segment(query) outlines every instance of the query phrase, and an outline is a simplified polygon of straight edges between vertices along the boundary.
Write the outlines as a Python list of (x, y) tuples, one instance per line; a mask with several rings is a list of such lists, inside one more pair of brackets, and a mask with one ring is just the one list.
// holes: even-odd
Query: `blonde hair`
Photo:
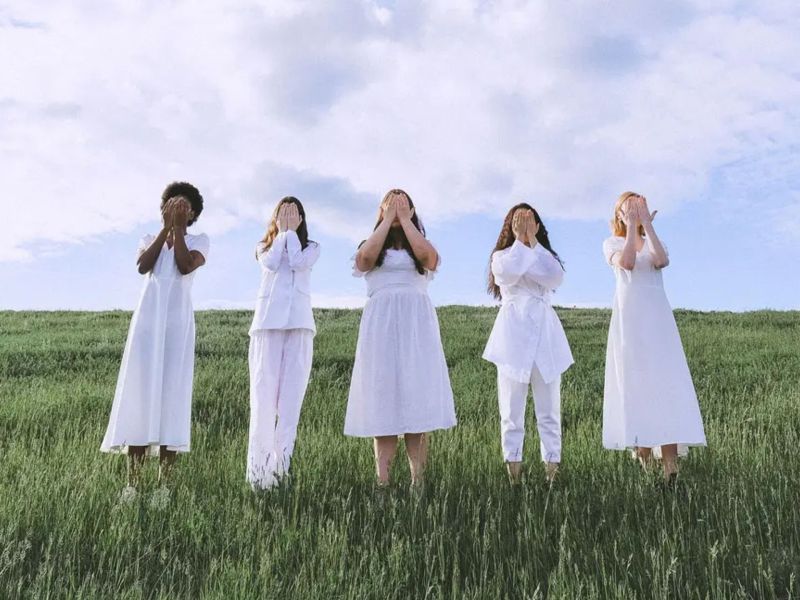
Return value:
[[(610, 222), (611, 226), (611, 230), (614, 236), (623, 237), (627, 236), (627, 228), (622, 218), (622, 206), (630, 199), (640, 197), (640, 195), (634, 192), (626, 191), (620, 195), (615, 205), (613, 217)], [(645, 234), (643, 226), (640, 223), (639, 228), (639, 235), (644, 236)]]

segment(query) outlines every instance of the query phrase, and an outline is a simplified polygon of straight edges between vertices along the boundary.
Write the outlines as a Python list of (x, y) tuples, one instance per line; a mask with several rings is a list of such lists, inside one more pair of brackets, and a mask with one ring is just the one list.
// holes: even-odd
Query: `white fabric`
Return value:
[[(148, 446), (149, 454), (157, 454), (162, 445), (173, 451), (188, 452), (190, 448), (191, 412), (195, 335), (195, 323), (190, 291), (196, 271), (182, 276), (177, 267), (174, 250), (165, 243), (152, 270), (144, 276), (144, 285), (130, 325), (107, 430), (100, 448), (105, 452), (125, 451), (128, 446)], [(189, 251), (199, 251), (207, 260), (210, 242), (207, 235), (186, 235), (185, 240)], [(154, 236), (149, 235), (142, 238), (139, 249), (140, 256), (152, 243)]]
[(366, 279), (368, 298), (361, 320), (344, 427), (345, 435), (364, 437), (426, 432), (453, 427), (456, 423), (455, 409), (448, 371), (442, 346), (437, 314), (427, 293), (427, 283), (433, 276), (432, 272), (418, 273), (410, 256), (403, 250), (390, 249), (386, 253), (383, 265), (363, 274), (354, 266), (353, 274)]
[(559, 375), (549, 383), (545, 382), (537, 367), (533, 367), (531, 381), (523, 383), (508, 377), (498, 370), (498, 398), (501, 426), (501, 444), (505, 462), (521, 462), (523, 457), (523, 446), (525, 433), (524, 421), (529, 385), (533, 392), (535, 413), (540, 440), (540, 452), (542, 461), (546, 462), (561, 463), (561, 408), (560, 389), (561, 379)]
[(494, 364), (507, 377), (525, 384), (531, 380), (532, 369), (535, 364), (545, 381), (551, 382), (571, 366), (574, 361), (563, 327), (550, 302), (552, 291), (560, 286), (563, 280), (563, 270), (557, 259), (547, 250), (540, 245), (531, 248), (516, 240), (511, 247), (495, 252), (490, 267), (501, 292), (502, 303), (482, 357)]
[[(706, 445), (706, 440), (698, 402), (675, 320), (664, 290), (661, 270), (655, 268), (650, 247), (646, 244), (637, 254), (634, 270), (628, 271), (615, 266), (616, 285), (606, 358), (603, 418), (603, 443), (606, 448), (619, 449), (638, 447), (648, 448), (675, 443), (688, 446)], [(611, 265), (615, 254), (623, 251), (625, 238), (613, 237), (605, 241), (603, 248), (606, 259)]]
[(259, 288), (256, 308), (250, 330), (251, 335), (254, 331), (270, 329), (308, 329), (315, 332), (315, 325), (311, 306), (310, 289), (311, 270), (320, 255), (319, 243), (310, 242), (304, 250), (296, 233), (290, 230), (278, 234), (268, 250), (261, 242), (257, 247), (257, 254), (262, 271), (261, 283)]
[(310, 374), (312, 362), (314, 333), (306, 329), (268, 330), (257, 331), (251, 336), (249, 354), (251, 416), (250, 420), (246, 478), (253, 487), (263, 489), (273, 486), (283, 474), (288, 471), (295, 442), (300, 413)]

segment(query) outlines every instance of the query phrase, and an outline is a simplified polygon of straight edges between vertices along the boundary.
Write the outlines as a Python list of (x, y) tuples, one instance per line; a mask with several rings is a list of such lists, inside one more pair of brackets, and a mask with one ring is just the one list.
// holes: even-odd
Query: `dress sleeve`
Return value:
[(624, 238), (616, 236), (605, 239), (603, 243), (603, 252), (607, 263), (613, 266), (612, 262), (614, 255), (623, 251), (625, 242)]
[(497, 285), (508, 286), (516, 284), (526, 273), (531, 267), (536, 259), (536, 252), (521, 242), (517, 240), (508, 249), (495, 252), (492, 257), (491, 266), (492, 274), (494, 275)]
[(310, 240), (304, 250), (298, 236), (294, 231), (288, 231), (286, 241), (288, 262), (290, 267), (293, 271), (310, 270), (313, 266), (319, 257), (320, 251), (319, 244)]
[(263, 267), (270, 271), (277, 271), (280, 266), (286, 246), (286, 232), (280, 232), (273, 240), (268, 249), (263, 243), (259, 243), (256, 250), (259, 262)]
[(190, 243), (186, 245), (190, 251), (196, 251), (200, 253), (207, 262), (210, 245), (210, 240), (207, 234), (200, 234), (192, 237)]
[(564, 276), (564, 270), (560, 262), (556, 259), (554, 255), (540, 244), (537, 244), (533, 249), (535, 259), (525, 274), (540, 285), (548, 289), (553, 290), (557, 289), (562, 284)]
[(439, 271), (442, 263), (441, 255), (437, 252), (437, 261), (436, 265), (434, 269), (425, 269), (425, 276), (428, 281), (432, 280)]
[(366, 273), (358, 269), (356, 258), (357, 256), (357, 252), (351, 256), (352, 268), (352, 277), (363, 277)]
[(139, 244), (137, 250), (137, 259), (147, 250), (152, 243), (155, 238), (156, 237), (150, 234), (146, 234), (140, 239)]

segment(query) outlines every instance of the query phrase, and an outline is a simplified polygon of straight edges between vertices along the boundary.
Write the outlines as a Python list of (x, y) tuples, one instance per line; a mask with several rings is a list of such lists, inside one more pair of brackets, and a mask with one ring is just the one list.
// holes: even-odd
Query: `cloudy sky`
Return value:
[(251, 307), (260, 276), (251, 252), (277, 199), (291, 193), (305, 202), (311, 235), (322, 243), (322, 256), (313, 276), (316, 305), (356, 305), (363, 295), (363, 282), (350, 277), (349, 260), (356, 243), (370, 232), (381, 195), (392, 186), (409, 191), (444, 262), (430, 292), (438, 304), (490, 302), (483, 290), (487, 259), (506, 209), (520, 199), (538, 207), (567, 266), (567, 282), (556, 298), (563, 305), (609, 305), (614, 283), (600, 251), (615, 197), (627, 188), (644, 193), (659, 212), (656, 224), (674, 259), (665, 276), (674, 306), (704, 309), (800, 308), (800, 153), (800, 4), (793, 0), (734, 1), (730, 0), (551, 2), (416, 0), (401, 1), (53, 2), (0, 2), (0, 207), (4, 216), (0, 247), (0, 309), (133, 308), (141, 283), (133, 261), (139, 237), (157, 229), (159, 193), (170, 180), (191, 180), (203, 191), (207, 207), (195, 229), (213, 237), (208, 264), (196, 277), (195, 300), (198, 307)]

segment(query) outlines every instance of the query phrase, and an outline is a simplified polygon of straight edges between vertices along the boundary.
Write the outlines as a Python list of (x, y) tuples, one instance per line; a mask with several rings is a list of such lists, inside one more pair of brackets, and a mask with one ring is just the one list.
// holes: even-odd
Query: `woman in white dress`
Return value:
[(677, 458), (680, 446), (704, 446), (706, 441), (699, 405), (673, 313), (664, 290), (661, 270), (669, 264), (668, 252), (656, 234), (653, 223), (656, 212), (650, 213), (645, 198), (632, 192), (625, 192), (617, 201), (612, 222), (613, 236), (606, 240), (603, 247), (605, 259), (615, 269), (616, 289), (609, 332), (606, 362), (603, 419), (603, 443), (606, 448), (619, 450), (634, 449), (643, 467), (649, 466), (654, 450), (660, 450), (665, 480), (671, 484), (677, 475)]
[(561, 459), (561, 424), (560, 391), (561, 375), (574, 362), (561, 322), (551, 304), (552, 291), (562, 284), (564, 271), (560, 259), (551, 246), (548, 233), (537, 211), (527, 203), (519, 203), (508, 212), (490, 260), (488, 292), (502, 302), (482, 358), (496, 364), (502, 451), (512, 483), (519, 483), (521, 477), (524, 436), (524, 420), (529, 386), (532, 388), (537, 426), (539, 432), (541, 460), (545, 463), (546, 479), (550, 482), (554, 481)]
[(315, 327), (310, 298), (310, 272), (320, 253), (319, 244), (309, 239), (305, 211), (299, 200), (290, 196), (282, 199), (276, 207), (265, 236), (255, 250), (262, 273), (255, 312), (250, 331), (249, 367), (250, 373), (250, 402), (251, 412), (246, 477), (254, 490), (270, 488), (288, 471), (295, 442), (300, 413), (311, 370)]
[(395, 189), (388, 192), (381, 202), (377, 223), (372, 234), (360, 247), (354, 258), (354, 276), (366, 278), (368, 299), (361, 320), (344, 427), (345, 435), (373, 438), (378, 484), (383, 487), (389, 484), (390, 465), (396, 453), (398, 436), (403, 436), (410, 465), (412, 486), (416, 487), (422, 484), (427, 455), (427, 434), (434, 430), (452, 428), (456, 423), (454, 402), (435, 309), (427, 293), (427, 287), (440, 263), (438, 252), (425, 237), (424, 230), (410, 198), (403, 190)]
[(191, 296), (191, 289), (195, 271), (205, 264), (209, 248), (209, 239), (205, 234), (193, 235), (187, 233), (187, 227), (195, 223), (203, 209), (203, 198), (193, 185), (183, 182), (173, 182), (163, 191), (161, 203), (163, 226), (159, 234), (144, 236), (140, 243), (137, 263), (139, 273), (145, 275), (141, 296), (133, 315), (123, 356), (107, 430), (101, 446), (102, 452), (128, 452), (128, 486), (123, 492), (123, 500), (135, 498), (141, 464), (146, 454), (160, 456), (159, 479), (163, 482), (178, 452), (188, 452), (190, 447), (191, 407), (194, 361), (195, 325)]

